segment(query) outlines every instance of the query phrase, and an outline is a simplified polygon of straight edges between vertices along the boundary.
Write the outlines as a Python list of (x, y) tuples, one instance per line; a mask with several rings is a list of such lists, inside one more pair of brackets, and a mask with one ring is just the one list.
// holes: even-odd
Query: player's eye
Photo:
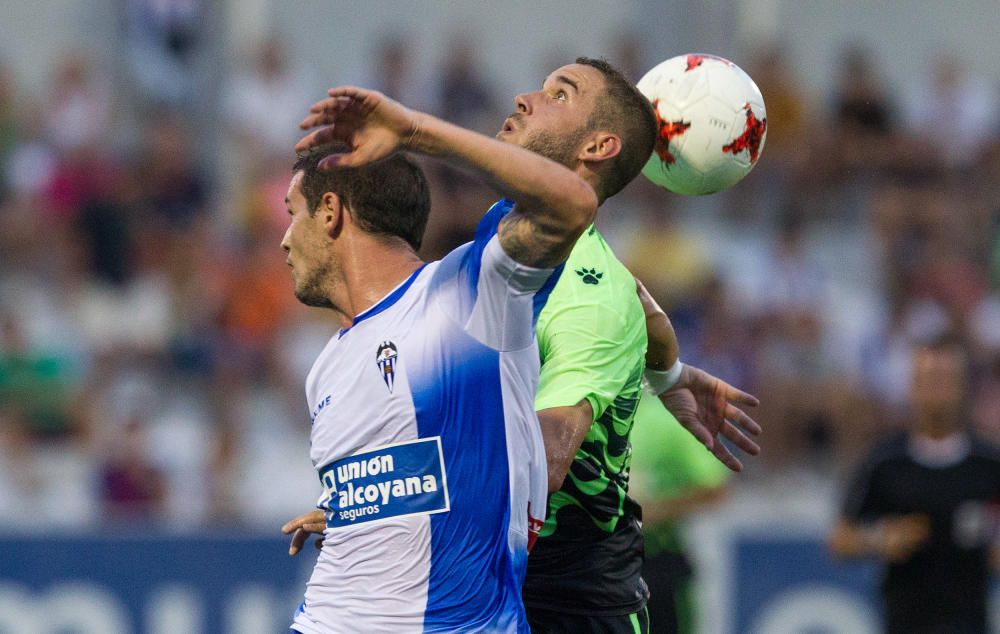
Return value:
[(555, 99), (563, 101), (566, 101), (568, 98), (568, 94), (563, 90), (559, 90), (554, 95)]

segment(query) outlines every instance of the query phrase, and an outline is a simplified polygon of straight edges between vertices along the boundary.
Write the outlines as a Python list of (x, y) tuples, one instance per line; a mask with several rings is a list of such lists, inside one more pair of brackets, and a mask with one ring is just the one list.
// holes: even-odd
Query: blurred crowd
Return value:
[[(297, 305), (279, 244), (288, 219), (284, 204), (298, 120), (325, 88), (295, 66), (277, 41), (265, 42), (206, 97), (190, 70), (197, 32), (184, 15), (136, 26), (134, 69), (113, 73), (82, 51), (70, 51), (52, 71), (44, 111), (0, 64), (0, 528), (38, 525), (196, 528), (227, 523), (271, 529), (313, 505), (319, 488), (308, 460), (308, 423), (302, 379), (336, 325), (330, 314)], [(928, 62), (927, 84), (909, 93), (887, 84), (876, 59), (859, 47), (847, 49), (831, 70), (838, 78), (832, 95), (805, 94), (781, 47), (760, 48), (741, 64), (758, 81), (768, 107), (768, 138), (761, 162), (745, 181), (727, 193), (691, 200), (663, 192), (641, 178), (603, 208), (599, 226), (619, 255), (669, 311), (681, 342), (682, 358), (760, 396), (764, 453), (750, 462), (747, 479), (799, 467), (833, 475), (852, 463), (873, 438), (903, 425), (906, 419), (910, 344), (950, 333), (966, 341), (976, 367), (967, 418), (979, 432), (1000, 442), (1000, 108), (996, 87), (967, 72), (945, 53)], [(373, 47), (368, 85), (462, 125), (493, 134), (513, 105), (513, 95), (501, 95), (481, 73), (471, 41), (455, 38), (432, 85), (413, 79), (409, 41), (388, 37)], [(465, 240), (495, 196), (486, 186), (438, 163), (427, 162), (435, 206), (422, 255), (434, 259)], [(627, 38), (607, 57), (638, 80), (644, 58), (636, 41)]]

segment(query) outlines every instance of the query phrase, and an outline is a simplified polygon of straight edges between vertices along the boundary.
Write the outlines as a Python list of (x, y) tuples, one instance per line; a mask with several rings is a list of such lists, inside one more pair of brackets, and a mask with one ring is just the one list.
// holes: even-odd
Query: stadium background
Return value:
[[(318, 489), (308, 461), (302, 378), (333, 325), (326, 315), (296, 305), (278, 244), (286, 221), (282, 200), (299, 116), (330, 85), (350, 82), (379, 88), (409, 104), (491, 134), (510, 110), (514, 93), (535, 89), (548, 71), (580, 54), (603, 56), (637, 76), (663, 58), (690, 51), (717, 53), (737, 61), (758, 81), (768, 106), (769, 136), (760, 166), (730, 193), (684, 200), (638, 182), (604, 207), (599, 224), (620, 256), (665, 305), (677, 328), (685, 358), (762, 397), (763, 451), (731, 485), (728, 499), (687, 526), (699, 565), (703, 632), (874, 632), (872, 567), (831, 563), (820, 542), (835, 513), (843, 477), (870, 441), (905, 424), (908, 343), (951, 330), (966, 338), (977, 365), (969, 421), (982, 434), (1000, 440), (1000, 70), (994, 0), (892, 3), (749, 0), (503, 3), (228, 0), (4, 0), (0, 33), (0, 631), (270, 632), (282, 628), (301, 595), (310, 555), (289, 561), (277, 527), (314, 504)], [(466, 237), (493, 196), (487, 189), (438, 164), (430, 164), (435, 207), (424, 255), (435, 257)]]

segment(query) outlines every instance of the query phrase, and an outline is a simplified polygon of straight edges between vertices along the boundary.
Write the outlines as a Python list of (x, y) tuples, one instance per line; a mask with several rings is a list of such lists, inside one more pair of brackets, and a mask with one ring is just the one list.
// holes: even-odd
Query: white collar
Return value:
[(907, 450), (910, 457), (920, 465), (930, 468), (945, 468), (950, 467), (964, 460), (971, 452), (971, 443), (968, 435), (962, 432), (956, 432), (943, 438), (936, 439), (917, 433), (911, 434), (908, 439)]

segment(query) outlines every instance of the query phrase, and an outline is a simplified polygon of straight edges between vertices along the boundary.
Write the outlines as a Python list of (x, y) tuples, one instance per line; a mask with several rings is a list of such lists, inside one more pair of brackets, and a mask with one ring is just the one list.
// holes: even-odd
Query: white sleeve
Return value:
[(520, 264), (508, 256), (500, 245), (498, 237), (494, 235), (489, 241), (482, 253), (476, 289), (476, 296), (472, 312), (465, 326), (465, 330), (482, 343), (500, 351), (520, 350), (531, 344), (534, 338), (534, 327), (536, 316), (536, 307), (541, 303), (535, 300), (540, 291), (546, 292), (552, 285), (546, 283), (556, 269), (539, 269)]

